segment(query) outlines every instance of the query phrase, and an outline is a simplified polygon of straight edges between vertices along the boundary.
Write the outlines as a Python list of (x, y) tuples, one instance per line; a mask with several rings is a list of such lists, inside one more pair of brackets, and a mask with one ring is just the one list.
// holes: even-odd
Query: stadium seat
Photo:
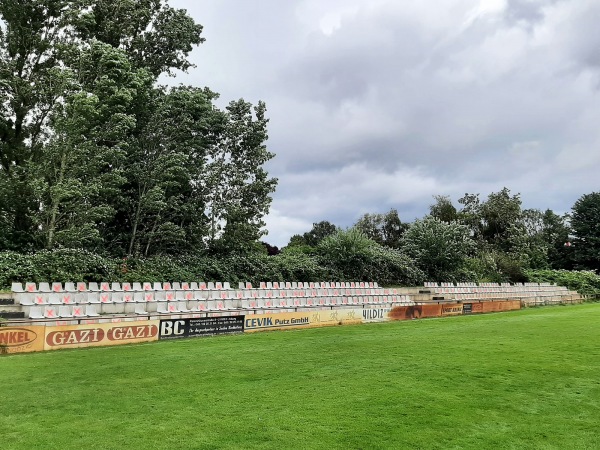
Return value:
[(77, 318), (86, 317), (84, 310), (84, 307), (79, 305), (74, 305), (72, 309), (72, 313), (73, 317)]
[(11, 292), (16, 293), (20, 293), (25, 292), (21, 283), (19, 282), (12, 282), (11, 285)]
[(87, 296), (87, 303), (90, 304), (97, 304), (101, 303), (100, 299), (99, 294), (98, 292), (88, 292), (86, 298)]
[(35, 298), (36, 294), (23, 292), (19, 292), (21, 293), (15, 293), (14, 298), (16, 303), (27, 306), (33, 305), (37, 304), (35, 302)]
[(176, 308), (177, 308), (179, 312), (186, 313), (191, 312), (190, 308), (189, 310), (185, 301), (179, 301), (181, 302), (176, 302)]
[(29, 312), (28, 317), (31, 319), (43, 319), (44, 315), (41, 307), (37, 306), (33, 306), (29, 308)]
[(144, 315), (148, 314), (145, 307), (146, 305), (142, 303), (137, 303), (135, 306), (134, 314)]
[(58, 314), (56, 308), (52, 306), (46, 306), (44, 309), (44, 318), (54, 319), (58, 318)]
[(48, 299), (47, 303), (51, 305), (58, 305), (62, 304), (61, 297), (59, 294), (55, 293), (51, 293), (48, 295)]
[(75, 294), (67, 292), (65, 292), (60, 296), (61, 298), (61, 302), (66, 305), (69, 305), (75, 303)]
[(60, 305), (58, 311), (58, 316), (61, 318), (72, 318), (73, 316), (72, 312), (70, 307), (66, 305)]
[(88, 317), (96, 317), (100, 316), (96, 309), (96, 305), (94, 304), (89, 304), (85, 306), (85, 315)]

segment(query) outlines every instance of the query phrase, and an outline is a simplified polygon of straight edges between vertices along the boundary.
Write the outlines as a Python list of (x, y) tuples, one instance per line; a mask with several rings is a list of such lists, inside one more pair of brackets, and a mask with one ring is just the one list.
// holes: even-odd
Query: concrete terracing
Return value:
[(422, 287), (382, 288), (371, 282), (261, 283), (257, 289), (241, 282), (238, 289), (229, 288), (229, 283), (154, 283), (76, 283), (27, 283), (24, 288), (20, 283), (14, 283), (11, 293), (0, 294), (0, 315), (10, 324), (44, 324), (49, 325), (141, 320), (161, 318), (198, 317), (320, 310), (333, 310), (349, 308), (380, 309), (390, 309), (396, 306), (519, 300), (523, 307), (552, 304), (579, 303), (585, 299), (581, 295), (564, 287), (547, 284), (528, 283), (522, 284), (465, 283), (456, 285), (449, 283), (427, 283)]

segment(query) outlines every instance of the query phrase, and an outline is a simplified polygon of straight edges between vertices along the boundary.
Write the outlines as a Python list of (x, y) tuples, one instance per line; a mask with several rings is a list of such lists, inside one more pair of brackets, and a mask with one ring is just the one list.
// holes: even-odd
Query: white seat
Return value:
[(72, 292), (77, 292), (77, 288), (74, 282), (65, 282), (64, 289), (65, 292), (69, 292), (74, 293)]
[(135, 291), (141, 291), (143, 290), (142, 285), (140, 282), (133, 282), (132, 285), (132, 290)]
[(16, 303), (27, 306), (36, 304), (35, 303), (35, 295), (37, 294), (22, 292), (18, 293), (15, 293), (14, 298)]
[(188, 313), (186, 312), (191, 312), (191, 310), (187, 308), (187, 304), (185, 301), (181, 301), (176, 303), (176, 308), (179, 310), (177, 311)]
[(59, 294), (55, 293), (50, 293), (48, 296), (48, 302), (46, 303), (53, 305), (58, 305), (62, 304), (61, 297)]
[(111, 297), (112, 297), (112, 303), (124, 303), (124, 297), (122, 292), (114, 292)]
[(143, 315), (147, 314), (146, 307), (145, 309), (145, 304), (139, 303), (138, 302), (135, 306), (135, 308), (134, 313)]
[(77, 282), (76, 288), (77, 292), (87, 292), (88, 290), (87, 286), (85, 282)]
[(50, 285), (48, 282), (40, 282), (39, 284), (38, 291), (41, 292), (52, 292)]
[(103, 292), (99, 294), (100, 303), (112, 303), (111, 298), (111, 294), (110, 294), (106, 292)]
[(100, 285), (100, 291), (106, 292), (110, 292), (112, 291), (111, 286), (109, 282), (101, 282)]
[(206, 300), (202, 300), (200, 301), (199, 301), (195, 309), (194, 307), (193, 311), (204, 312), (208, 311), (208, 305)]
[(169, 282), (163, 282), (162, 287), (162, 289), (166, 291), (171, 290), (173, 290), (172, 284)]
[(61, 300), (62, 304), (69, 305), (75, 303), (75, 296), (76, 294), (69, 292), (65, 292), (60, 296), (61, 298)]
[(25, 284), (25, 291), (28, 292), (35, 293), (33, 292), (38, 292), (38, 290), (36, 284), (37, 283), (31, 283), (29, 282)]
[(41, 307), (36, 306), (32, 306), (29, 310), (29, 315), (28, 315), (30, 319), (43, 319), (44, 315)]
[(19, 282), (12, 282), (11, 285), (11, 292), (17, 293), (21, 293), (25, 291), (24, 290), (22, 284)]
[(176, 301), (176, 299), (175, 292), (171, 290), (167, 291), (164, 291), (164, 299), (167, 301)]
[(100, 290), (99, 286), (97, 282), (90, 282), (89, 281), (87, 290), (94, 292), (99, 292)]
[(70, 307), (66, 305), (61, 305), (63, 306), (59, 306), (58, 315), (62, 318), (69, 318), (73, 317), (73, 315)]
[(89, 304), (85, 306), (85, 315), (89, 317), (96, 317), (100, 316), (96, 309), (96, 305), (94, 304)]
[(227, 289), (225, 290), (231, 289), (230, 284), (229, 282), (224, 282), (223, 285), (223, 289)]
[(159, 282), (154, 282), (153, 285), (153, 290), (158, 291), (162, 291), (163, 289), (163, 287), (161, 283)]
[(118, 282), (112, 282), (110, 288), (111, 286), (111, 290), (117, 292), (123, 291), (123, 289), (120, 283)]
[(85, 299), (86, 297), (87, 301), (86, 303), (91, 304), (99, 304), (100, 302), (99, 296), (98, 292), (87, 292), (87, 294), (85, 294)]
[(122, 295), (123, 295), (123, 302), (126, 303), (130, 303), (134, 302), (134, 293), (128, 291), (124, 291)]
[(142, 286), (142, 290), (146, 291), (150, 291), (153, 290), (152, 287), (152, 283), (148, 282), (144, 282)]
[(72, 313), (73, 317), (79, 318), (82, 317), (86, 317), (84, 310), (84, 307), (80, 305), (74, 305), (72, 309)]
[(44, 318), (54, 319), (58, 318), (58, 315), (55, 307), (51, 306), (46, 306), (44, 309)]

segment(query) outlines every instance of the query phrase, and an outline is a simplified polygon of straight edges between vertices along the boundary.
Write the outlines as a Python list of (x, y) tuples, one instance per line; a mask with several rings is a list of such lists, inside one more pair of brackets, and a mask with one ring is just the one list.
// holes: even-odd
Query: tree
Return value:
[(408, 225), (401, 222), (398, 213), (396, 209), (391, 209), (387, 214), (366, 214), (361, 217), (354, 226), (361, 231), (368, 237), (381, 245), (393, 248), (399, 248), (401, 237), (408, 227)]
[(572, 208), (571, 225), (575, 239), (572, 240), (574, 257), (577, 268), (582, 269), (600, 270), (600, 192), (594, 192), (589, 194), (584, 195), (577, 200)]
[(260, 101), (256, 106), (242, 100), (231, 102), (224, 112), (213, 106), (217, 95), (206, 88), (181, 87), (170, 89), (157, 84), (159, 77), (192, 67), (187, 58), (193, 47), (203, 42), (202, 29), (184, 10), (173, 9), (162, 0), (3, 0), (0, 4), (0, 247), (27, 250), (67, 246), (91, 248), (121, 255), (145, 255), (200, 250), (207, 246), (255, 248), (264, 232), (262, 217), (267, 213), (277, 181), (269, 177), (263, 166), (274, 155), (266, 150), (267, 130), (266, 105)]
[(366, 236), (363, 232), (356, 228), (351, 228), (347, 230), (339, 230), (323, 239), (317, 246), (317, 254), (323, 266), (328, 268), (334, 278), (351, 281), (372, 280), (384, 284), (416, 285), (422, 283), (425, 277), (422, 271), (415, 267), (415, 262), (398, 250), (382, 246)]
[(458, 213), (450, 198), (446, 196), (437, 195), (433, 197), (436, 201), (434, 204), (430, 205), (430, 216), (434, 217), (444, 222), (452, 222), (458, 220)]
[(312, 229), (301, 236), (297, 235), (292, 236), (287, 246), (305, 246), (316, 247), (323, 239), (336, 233), (338, 229), (335, 225), (327, 221), (321, 221), (317, 223), (313, 223)]
[(427, 216), (412, 223), (404, 234), (402, 241), (402, 250), (409, 256), (415, 260), (417, 266), (429, 276), (430, 280), (439, 281), (446, 281), (456, 279), (457, 272), (463, 265), (467, 257), (474, 252), (475, 244), (469, 235), (469, 230), (467, 226), (455, 222), (447, 223), (431, 216)]
[(520, 194), (510, 196), (510, 189), (504, 188), (501, 191), (489, 194), (487, 201), (481, 205), (480, 211), (482, 220), (481, 225), (481, 234), (484, 239), (495, 247), (502, 250), (507, 250), (509, 237), (514, 225), (518, 223), (521, 218), (521, 203)]
[[(132, 124), (129, 116), (132, 112), (136, 124), (143, 122), (145, 104), (141, 101), (134, 109), (122, 108), (130, 93), (139, 100), (148, 84), (138, 83), (134, 93), (123, 90), (114, 77), (116, 70), (123, 71), (123, 77), (144, 72), (155, 82), (160, 74), (190, 68), (187, 56), (193, 45), (199, 44), (202, 27), (194, 22), (184, 11), (171, 8), (159, 0), (81, 0), (76, 2), (67, 0), (3, 0), (0, 4), (0, 185), (1, 223), (6, 225), (0, 244), (21, 250), (54, 245), (63, 225), (72, 231), (65, 233), (73, 238), (75, 230), (92, 226), (104, 217), (91, 213), (82, 228), (80, 220), (62, 220), (66, 203), (74, 201), (71, 179), (75, 184), (80, 175), (68, 170), (68, 162), (80, 150), (84, 156), (94, 144), (101, 149), (126, 149), (128, 136), (109, 134), (114, 130), (119, 134), (123, 124), (129, 128)], [(76, 142), (77, 132), (89, 126), (68, 118), (69, 111), (77, 111), (76, 103), (84, 104), (84, 98), (75, 96), (77, 92), (98, 99), (94, 128), (95, 142)], [(66, 146), (72, 147), (68, 153), (61, 149)], [(127, 69), (123, 64), (123, 58), (130, 64)]]
[(209, 243), (211, 247), (231, 250), (249, 248), (254, 248), (259, 239), (266, 233), (263, 228), (265, 224), (262, 219), (268, 212), (271, 201), (271, 195), (275, 190), (277, 179), (269, 177), (263, 165), (275, 155), (267, 150), (265, 143), (268, 138), (267, 129), (266, 106), (262, 101), (253, 107), (250, 103), (241, 99), (230, 103), (226, 109), (224, 126), (209, 154), (201, 184), (205, 191), (205, 211), (210, 221)]

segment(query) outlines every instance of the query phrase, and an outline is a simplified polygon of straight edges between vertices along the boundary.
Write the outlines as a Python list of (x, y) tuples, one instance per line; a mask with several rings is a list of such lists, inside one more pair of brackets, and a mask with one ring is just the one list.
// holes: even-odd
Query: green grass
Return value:
[(587, 304), (567, 307), (549, 307), (499, 314), (241, 335), (106, 348), (93, 348), (0, 357), (0, 448), (87, 449), (139, 448), (208, 449), (259, 449), (481, 448), (600, 449), (600, 304)]

